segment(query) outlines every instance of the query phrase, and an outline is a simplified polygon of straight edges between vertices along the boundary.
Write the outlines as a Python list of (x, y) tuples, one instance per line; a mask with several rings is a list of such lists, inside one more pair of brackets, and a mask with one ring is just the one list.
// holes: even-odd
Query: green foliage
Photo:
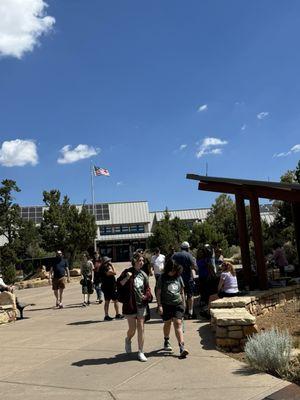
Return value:
[(157, 246), (161, 249), (162, 253), (166, 254), (170, 252), (171, 248), (177, 249), (183, 241), (187, 240), (189, 236), (189, 229), (186, 223), (178, 218), (177, 217), (172, 220), (171, 219), (167, 209), (165, 211), (164, 219), (155, 225), (152, 236), (148, 240), (147, 246), (153, 251)]
[(18, 235), (13, 244), (16, 254), (19, 259), (34, 258), (41, 257), (45, 255), (45, 251), (41, 247), (41, 239), (38, 228), (33, 221), (25, 221), (23, 220), (19, 228)]
[(15, 252), (9, 244), (6, 244), (0, 248), (0, 253), (1, 271), (3, 275), (3, 279), (6, 284), (10, 284), (14, 283), (16, 275), (15, 266), (17, 259)]
[(225, 236), (229, 246), (238, 244), (238, 236), (237, 221), (235, 204), (231, 197), (225, 194), (221, 194), (216, 200), (212, 207), (207, 219), (207, 222), (213, 226), (216, 232)]
[(6, 179), (2, 181), (2, 187), (0, 187), (0, 236), (4, 236), (8, 240), (9, 244), (12, 244), (14, 240), (18, 235), (18, 229), (20, 225), (21, 221), (20, 212), (20, 207), (13, 202), (14, 198), (13, 196), (13, 192), (21, 192), (17, 185), (15, 181)]
[[(294, 224), (292, 212), (291, 204), (283, 201), (274, 201), (273, 205), (276, 211), (276, 216), (274, 222), (269, 226), (263, 226), (263, 231), (265, 252), (270, 253), (273, 248), (275, 243), (285, 243), (289, 242), (294, 249), (296, 248), (296, 242), (294, 228)], [(300, 162), (299, 160), (295, 170), (289, 170), (282, 175), (280, 179), (282, 183), (300, 183)], [(290, 263), (296, 264), (297, 262), (296, 251), (288, 251), (289, 255), (287, 257)]]
[(43, 191), (43, 198), (44, 202), (48, 208), (44, 213), (40, 229), (43, 247), (48, 251), (55, 251), (59, 249), (63, 250), (70, 258), (70, 265), (72, 265), (77, 253), (85, 250), (92, 245), (96, 236), (97, 228), (94, 216), (90, 214), (84, 205), (80, 212), (75, 205), (70, 205), (69, 198), (65, 195), (62, 202), (60, 201), (61, 193), (57, 190), (52, 190), (49, 192)]
[(277, 375), (283, 374), (287, 369), (290, 359), (292, 347), (292, 336), (287, 332), (282, 332), (274, 328), (269, 331), (263, 331), (250, 337), (245, 346), (245, 353), (248, 363), (253, 367), (261, 371), (268, 372)]
[(213, 225), (206, 221), (199, 223), (194, 223), (192, 230), (190, 234), (189, 241), (192, 248), (198, 248), (199, 245), (208, 243), (210, 244), (215, 241), (222, 249), (224, 254), (227, 255), (228, 251), (228, 245), (227, 241), (222, 233), (218, 232)]

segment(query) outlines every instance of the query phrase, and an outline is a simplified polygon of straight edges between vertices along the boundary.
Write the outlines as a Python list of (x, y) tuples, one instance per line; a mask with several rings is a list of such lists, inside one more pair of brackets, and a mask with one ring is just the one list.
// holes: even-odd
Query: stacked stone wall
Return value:
[(217, 346), (227, 351), (237, 352), (243, 350), (245, 344), (248, 336), (258, 332), (256, 324), (256, 316), (273, 311), (277, 308), (282, 306), (291, 301), (299, 301), (300, 297), (300, 284), (294, 286), (269, 290), (262, 292), (252, 292), (250, 296), (243, 296), (219, 299), (212, 302), (210, 311), (211, 315), (211, 325), (212, 329), (215, 333)]

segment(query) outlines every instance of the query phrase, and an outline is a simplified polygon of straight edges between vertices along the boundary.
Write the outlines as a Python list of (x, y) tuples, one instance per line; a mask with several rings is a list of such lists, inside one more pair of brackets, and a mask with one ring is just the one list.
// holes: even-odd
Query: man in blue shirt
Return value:
[(52, 287), (56, 300), (56, 308), (63, 308), (62, 298), (63, 296), (63, 292), (65, 288), (65, 277), (67, 274), (67, 282), (70, 283), (70, 277), (68, 261), (65, 259), (63, 257), (62, 251), (58, 250), (56, 256), (54, 263), (50, 270), (49, 275), (49, 284), (52, 280)]
[(182, 274), (181, 274), (184, 284), (184, 288), (185, 294), (187, 298), (188, 314), (188, 320), (193, 318), (194, 293), (194, 272), (197, 268), (195, 259), (189, 251), (190, 247), (189, 243), (185, 241), (181, 245), (181, 251), (173, 254), (172, 258), (174, 262), (182, 267)]

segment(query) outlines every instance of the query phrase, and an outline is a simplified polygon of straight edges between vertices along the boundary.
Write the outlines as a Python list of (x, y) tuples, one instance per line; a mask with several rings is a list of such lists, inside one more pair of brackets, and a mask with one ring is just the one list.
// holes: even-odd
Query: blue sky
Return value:
[(206, 162), (210, 176), (277, 181), (286, 170), (295, 168), (300, 156), (300, 82), (299, 78), (300, 62), (299, 40), (300, 34), (300, 3), (296, 0), (285, 1), (197, 0), (151, 0), (46, 0), (48, 7), (40, 0), (26, 0), (27, 8), (20, 6), (16, 0), (1, 0), (0, 12), (0, 177), (16, 180), (22, 191), (16, 197), (21, 205), (41, 205), (43, 190), (58, 189), (75, 203), (91, 202), (90, 163), (109, 169), (111, 177), (94, 177), (96, 202), (148, 200), (151, 210), (209, 207), (217, 194), (197, 191), (197, 182), (185, 180), (186, 173), (205, 174)]

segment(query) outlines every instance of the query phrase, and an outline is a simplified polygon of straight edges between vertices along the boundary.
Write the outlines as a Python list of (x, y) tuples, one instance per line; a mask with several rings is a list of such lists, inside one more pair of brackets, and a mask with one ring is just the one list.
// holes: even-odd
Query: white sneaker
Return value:
[(138, 360), (142, 362), (146, 362), (147, 360), (147, 359), (144, 353), (140, 351), (138, 353)]
[(126, 353), (130, 353), (132, 352), (131, 341), (132, 340), (129, 340), (126, 336), (125, 341), (125, 349)]

